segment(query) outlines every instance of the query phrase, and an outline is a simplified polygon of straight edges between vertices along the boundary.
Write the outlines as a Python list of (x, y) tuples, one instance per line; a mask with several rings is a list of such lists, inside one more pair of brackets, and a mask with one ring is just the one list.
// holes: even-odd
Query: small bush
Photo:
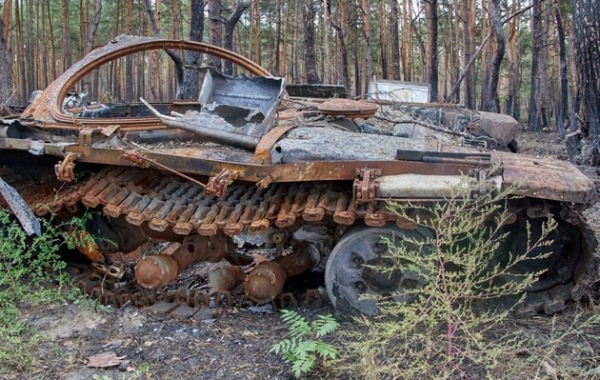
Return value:
[(289, 331), (289, 338), (279, 342), (273, 345), (270, 351), (282, 357), (286, 361), (292, 365), (292, 370), (295, 376), (299, 377), (303, 374), (311, 371), (317, 365), (319, 360), (336, 360), (338, 356), (338, 352), (336, 348), (329, 344), (322, 341), (324, 336), (333, 332), (339, 327), (338, 323), (331, 315), (321, 316), (309, 324), (304, 317), (294, 311), (288, 310), (282, 310), (282, 319), (288, 325)]
[(76, 218), (73, 223), (59, 223), (53, 224), (54, 220), (41, 220), (44, 231), (41, 236), (29, 237), (14, 218), (4, 210), (0, 210), (0, 368), (4, 371), (26, 372), (33, 362), (35, 349), (44, 338), (21, 319), (21, 309), (32, 305), (37, 306), (54, 302), (63, 302), (74, 299), (78, 294), (74, 288), (69, 286), (69, 279), (64, 271), (66, 264), (59, 256), (59, 251), (63, 245), (71, 246), (75, 243), (84, 244), (84, 242), (67, 241), (61, 232), (68, 228), (80, 229), (84, 224), (86, 218)]
[(381, 315), (374, 318), (358, 318), (358, 322), (363, 328), (357, 333), (349, 332), (348, 355), (355, 364), (351, 363), (344, 369), (364, 379), (396, 378), (403, 379), (494, 378), (501, 358), (523, 349), (527, 341), (517, 334), (502, 331), (502, 325), (506, 323), (512, 308), (525, 296), (527, 288), (534, 283), (542, 272), (523, 271), (519, 268), (531, 260), (545, 260), (549, 254), (544, 252), (544, 248), (551, 244), (550, 234), (556, 226), (554, 219), (547, 219), (534, 233), (528, 224), (526, 251), (521, 255), (506, 254), (499, 258), (497, 254), (508, 236), (500, 226), (509, 218), (504, 203), (512, 189), (497, 194), (478, 192), (479, 187), (472, 179), (464, 178), (447, 200), (427, 207), (420, 203), (404, 203), (391, 205), (398, 215), (414, 223), (428, 227), (432, 236), (422, 241), (407, 241), (387, 254), (389, 262), (396, 263), (388, 268), (377, 268), (386, 271), (411, 271), (423, 278), (426, 285), (413, 291), (411, 303), (386, 302), (384, 298), (378, 299)]

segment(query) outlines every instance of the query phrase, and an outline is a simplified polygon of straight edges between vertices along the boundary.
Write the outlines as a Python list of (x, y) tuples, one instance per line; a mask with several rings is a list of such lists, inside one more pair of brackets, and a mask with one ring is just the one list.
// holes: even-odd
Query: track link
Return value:
[[(166, 232), (170, 227), (175, 234), (185, 236), (196, 233), (203, 236), (216, 236), (220, 231), (229, 236), (241, 234), (245, 229), (255, 232), (266, 231), (269, 227), (284, 228), (305, 222), (319, 222), (326, 219), (340, 225), (350, 226), (360, 221), (370, 227), (381, 227), (393, 221), (401, 228), (407, 228), (406, 221), (399, 218), (386, 208), (386, 202), (376, 201), (358, 204), (350, 193), (341, 188), (337, 190), (329, 183), (275, 183), (263, 190), (254, 185), (231, 185), (224, 196), (205, 195), (203, 187), (157, 171), (115, 166), (106, 168), (77, 184), (65, 186), (56, 192), (34, 186), (16, 177), (11, 181), (39, 217), (64, 210), (75, 212), (81, 203), (90, 208), (101, 207), (104, 213), (113, 218), (124, 217), (127, 222), (137, 226), (147, 223), (149, 228), (158, 232)], [(531, 292), (518, 314), (526, 315), (542, 312), (553, 314), (564, 309), (569, 300), (578, 301), (591, 292), (590, 284), (596, 279), (598, 264), (596, 255), (597, 241), (592, 231), (579, 214), (570, 205), (534, 200), (529, 203), (516, 217), (530, 216), (538, 210), (543, 210), (548, 215), (554, 215), (562, 229), (581, 242), (577, 246), (577, 252), (561, 252), (561, 268), (555, 268), (561, 279)], [(158, 297), (145, 297), (141, 294), (145, 304), (153, 304)], [(119, 298), (115, 294), (110, 300)], [(115, 305), (123, 302), (111, 301)]]

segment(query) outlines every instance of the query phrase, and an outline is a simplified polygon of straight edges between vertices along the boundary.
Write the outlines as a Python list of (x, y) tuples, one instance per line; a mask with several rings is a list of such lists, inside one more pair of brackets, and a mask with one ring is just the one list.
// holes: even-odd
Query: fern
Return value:
[(294, 311), (288, 310), (282, 310), (282, 320), (288, 325), (289, 333), (289, 338), (281, 341), (273, 345), (270, 351), (280, 356), (287, 362), (291, 364), (295, 376), (299, 377), (304, 373), (310, 372), (317, 364), (319, 360), (323, 361), (330, 360), (336, 360), (338, 356), (338, 352), (336, 348), (329, 344), (320, 340), (325, 336), (335, 331), (339, 326), (336, 320), (330, 315), (320, 316), (309, 325), (305, 318)]

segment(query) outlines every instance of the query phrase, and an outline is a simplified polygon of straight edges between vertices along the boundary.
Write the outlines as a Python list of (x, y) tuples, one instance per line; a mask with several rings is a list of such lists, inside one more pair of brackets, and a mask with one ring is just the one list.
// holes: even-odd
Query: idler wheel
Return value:
[(138, 284), (143, 287), (149, 289), (156, 289), (172, 282), (176, 280), (178, 275), (178, 264), (170, 255), (153, 255), (152, 256), (148, 256), (138, 262), (135, 267), (135, 274)]
[(273, 261), (260, 263), (246, 278), (245, 287), (246, 296), (250, 299), (259, 304), (263, 304), (271, 301), (281, 294), (287, 277), (286, 273), (280, 264)]

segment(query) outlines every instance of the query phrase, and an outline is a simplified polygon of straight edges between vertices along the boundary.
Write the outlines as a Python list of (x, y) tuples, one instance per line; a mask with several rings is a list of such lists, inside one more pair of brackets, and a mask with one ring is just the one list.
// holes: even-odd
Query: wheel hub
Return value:
[(393, 225), (380, 228), (358, 227), (346, 233), (334, 248), (327, 263), (326, 274), (326, 283), (329, 296), (336, 309), (342, 313), (355, 314), (375, 315), (379, 313), (378, 300), (382, 298), (391, 299), (397, 302), (411, 302), (415, 297), (415, 290), (421, 289), (426, 283), (425, 278), (418, 272), (404, 266), (391, 253), (394, 248), (403, 245), (409, 249), (425, 250), (409, 242), (423, 240), (430, 232), (422, 227), (415, 230), (403, 230)]

